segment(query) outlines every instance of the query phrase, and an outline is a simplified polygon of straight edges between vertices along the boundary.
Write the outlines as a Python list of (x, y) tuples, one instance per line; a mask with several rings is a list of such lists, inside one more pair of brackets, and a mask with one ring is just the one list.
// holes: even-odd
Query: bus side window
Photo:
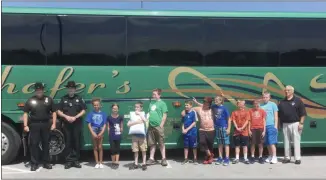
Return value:
[(283, 20), (282, 25), (282, 32), (281, 36), (282, 42), (280, 45), (281, 57), (281, 66), (316, 66), (314, 67), (326, 66), (326, 19), (296, 19), (287, 19)]
[(234, 18), (224, 19), (210, 18), (205, 20), (204, 27), (206, 36), (205, 41), (206, 54), (205, 61), (206, 66), (279, 66), (279, 52), (278, 47), (280, 42), (278, 37), (282, 30), (279, 26), (280, 22), (279, 20), (271, 19), (243, 18)]
[(44, 15), (37, 15), (15, 14), (2, 14), (2, 34), (1, 38), (2, 42), (1, 48), (2, 52), (2, 65), (46, 65), (46, 56), (44, 50), (44, 46), (42, 46), (42, 39), (40, 39), (40, 36), (44, 37), (44, 33), (45, 25)]
[[(68, 16), (58, 16), (55, 23), (56, 27), (52, 24), (52, 28), (57, 28), (54, 33), (62, 33), (62, 47), (57, 46), (57, 53), (53, 54), (49, 59), (49, 65), (67, 65), (90, 66), (126, 66), (126, 21), (124, 17), (100, 16), (70, 15)], [(57, 41), (59, 41), (58, 37)]]
[(199, 18), (162, 17), (129, 17), (127, 25), (127, 39), (128, 53), (127, 66), (146, 66), (150, 65), (157, 66), (203, 66), (203, 52), (205, 49), (203, 42), (203, 31), (202, 26), (203, 20)]

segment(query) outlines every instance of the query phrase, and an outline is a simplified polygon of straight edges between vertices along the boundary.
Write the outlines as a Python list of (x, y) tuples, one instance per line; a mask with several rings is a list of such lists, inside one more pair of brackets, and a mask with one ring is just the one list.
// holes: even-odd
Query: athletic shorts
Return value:
[(94, 133), (98, 135), (98, 134), (102, 131), (103, 127), (96, 127), (92, 126), (92, 129)]
[(251, 139), (251, 144), (256, 145), (262, 144), (264, 142), (264, 138), (262, 137), (263, 129), (251, 129), (252, 134)]
[(274, 125), (268, 125), (267, 127), (266, 125), (265, 141), (265, 145), (272, 145), (277, 144), (278, 140), (278, 132)]
[(162, 128), (159, 126), (155, 127), (149, 126), (148, 131), (148, 145), (151, 146), (156, 145), (158, 143), (159, 145), (163, 145), (164, 143), (164, 128)]
[(211, 150), (209, 151), (213, 152), (213, 147), (215, 134), (215, 130), (211, 131), (199, 131), (200, 150), (204, 152), (206, 152), (207, 150)]
[(229, 135), (227, 133), (227, 128), (225, 127), (217, 127), (215, 128), (216, 132), (216, 137), (218, 145), (219, 144), (225, 145), (229, 145), (230, 143)]
[(245, 147), (243, 146), (248, 146), (249, 137), (248, 136), (236, 135), (237, 136), (233, 136), (234, 144), (236, 146), (240, 146)]
[(137, 152), (142, 151), (142, 152), (147, 151), (147, 144), (146, 137), (141, 137), (133, 135), (132, 138), (132, 150), (133, 152)]
[(197, 146), (197, 136), (195, 135), (183, 135), (184, 144), (184, 148), (196, 148)]

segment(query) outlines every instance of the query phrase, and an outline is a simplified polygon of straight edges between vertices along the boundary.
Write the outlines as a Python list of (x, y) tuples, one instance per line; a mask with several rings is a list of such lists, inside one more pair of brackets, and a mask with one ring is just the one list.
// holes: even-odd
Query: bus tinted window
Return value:
[(282, 23), (282, 32), (281, 36), (282, 42), (280, 45), (281, 55), (281, 66), (326, 66), (326, 19), (312, 19), (308, 20), (300, 19), (293, 19), (291, 20), (284, 20)]
[(147, 17), (130, 17), (127, 24), (128, 30), (127, 36), (128, 54), (127, 65), (132, 66), (156, 65), (163, 66), (176, 66), (180, 65), (191, 66), (202, 66), (203, 64), (203, 28), (202, 29), (203, 22), (200, 18), (196, 19), (188, 18), (181, 18), (161, 17), (157, 18)]
[(45, 27), (44, 16), (40, 15), (9, 14), (2, 14), (2, 33), (1, 37), (2, 43), (1, 47), (2, 53), (2, 64), (7, 65), (46, 65), (46, 57), (44, 53), (44, 46), (43, 42), (45, 34)]
[(278, 66), (279, 62), (279, 52), (278, 47), (280, 42), (278, 37), (282, 31), (279, 20), (261, 19), (250, 19), (205, 19), (205, 46), (206, 50), (205, 65), (210, 66)]
[[(58, 18), (57, 25), (62, 27), (62, 56), (56, 56), (49, 61), (49, 65), (85, 65), (89, 66), (110, 65), (126, 65), (126, 58), (125, 54), (126, 42), (125, 38), (126, 34), (126, 22), (124, 17), (116, 17), (86, 16), (59, 16)], [(58, 49), (60, 51), (59, 46)]]

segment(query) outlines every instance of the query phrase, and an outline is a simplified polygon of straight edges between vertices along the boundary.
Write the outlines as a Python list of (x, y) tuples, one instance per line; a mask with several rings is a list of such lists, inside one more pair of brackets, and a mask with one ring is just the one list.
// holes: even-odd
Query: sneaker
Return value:
[(212, 152), (211, 155), (208, 160), (208, 164), (212, 164), (212, 163), (214, 160), (214, 154)]
[(250, 164), (254, 164), (255, 163), (255, 159), (256, 158), (252, 157), (250, 159)]
[(157, 162), (156, 161), (152, 159), (147, 159), (149, 160), (145, 163), (148, 165), (153, 165)]
[(99, 168), (103, 169), (104, 168), (103, 164), (100, 163), (99, 166)]
[(260, 164), (264, 164), (265, 160), (264, 162), (264, 159), (261, 157), (260, 156), (258, 161)]
[(100, 166), (100, 164), (96, 164), (95, 167), (97, 170)]
[(296, 160), (295, 163), (296, 165), (300, 165), (301, 164), (301, 160)]
[(271, 164), (277, 164), (278, 162), (277, 157), (273, 157), (270, 163)]
[(129, 170), (131, 170), (138, 169), (138, 165), (137, 165), (133, 163), (129, 168)]
[(216, 160), (215, 165), (219, 165), (223, 163), (223, 159), (220, 157)]
[(189, 161), (190, 160), (186, 159), (182, 162), (182, 165), (189, 163)]
[(248, 158), (246, 159), (244, 159), (244, 163), (246, 164), (250, 164), (250, 162)]
[(143, 171), (147, 170), (147, 165), (145, 164), (142, 165), (142, 169)]
[(232, 164), (238, 164), (239, 163), (239, 159), (234, 159), (232, 162)]
[(224, 166), (228, 166), (230, 162), (229, 158), (224, 158), (223, 163)]
[(163, 166), (167, 166), (168, 164), (167, 165), (167, 160), (166, 159), (162, 159), (161, 164)]
[(193, 161), (194, 165), (198, 165), (199, 164), (197, 160), (198, 159), (194, 159)]
[(265, 161), (266, 163), (270, 163), (272, 159), (272, 156), (268, 156), (268, 157)]
[(284, 164), (290, 163), (291, 162), (290, 159), (284, 158), (282, 162)]

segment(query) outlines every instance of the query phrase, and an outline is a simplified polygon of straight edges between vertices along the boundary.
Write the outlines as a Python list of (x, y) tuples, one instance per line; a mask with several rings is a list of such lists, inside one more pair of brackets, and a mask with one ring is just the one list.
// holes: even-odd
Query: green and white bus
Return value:
[[(92, 97), (102, 97), (104, 111), (109, 113), (111, 104), (116, 101), (120, 106), (120, 112), (128, 121), (128, 114), (136, 101), (142, 100), (147, 108), (153, 88), (163, 88), (163, 98), (168, 105), (169, 112), (165, 130), (167, 148), (182, 148), (182, 142), (180, 113), (185, 100), (192, 97), (200, 99), (206, 96), (214, 96), (222, 90), (226, 97), (226, 105), (230, 111), (235, 110), (235, 99), (246, 99), (250, 108), (253, 99), (260, 97), (263, 91), (267, 90), (271, 92), (273, 101), (277, 101), (283, 98), (283, 89), (286, 84), (294, 85), (296, 95), (302, 98), (308, 112), (301, 144), (306, 147), (326, 147), (326, 137), (324, 133), (326, 123), (326, 13), (252, 12), (167, 11), (121, 10), (49, 8), (30, 8), (8, 7), (2, 9), (2, 101), (1, 117), (2, 133), (2, 163), (7, 164), (14, 160), (22, 147), (26, 148), (26, 144), (22, 145), (22, 112), (21, 108), (33, 92), (32, 86), (35, 81), (43, 81), (46, 85), (46, 94), (54, 98), (56, 102), (66, 93), (64, 85), (69, 79), (78, 82), (78, 93), (84, 97), (88, 106), (88, 111), (92, 109), (90, 101)], [(64, 148), (64, 136), (58, 141), (51, 139), (51, 154), (60, 154)], [(85, 123), (82, 144), (84, 150), (89, 150), (93, 145)], [(121, 146), (126, 149), (130, 147), (130, 140), (126, 129)], [(104, 147), (109, 148), (108, 140), (105, 136)], [(282, 146), (282, 132), (279, 136), (279, 146)]]

